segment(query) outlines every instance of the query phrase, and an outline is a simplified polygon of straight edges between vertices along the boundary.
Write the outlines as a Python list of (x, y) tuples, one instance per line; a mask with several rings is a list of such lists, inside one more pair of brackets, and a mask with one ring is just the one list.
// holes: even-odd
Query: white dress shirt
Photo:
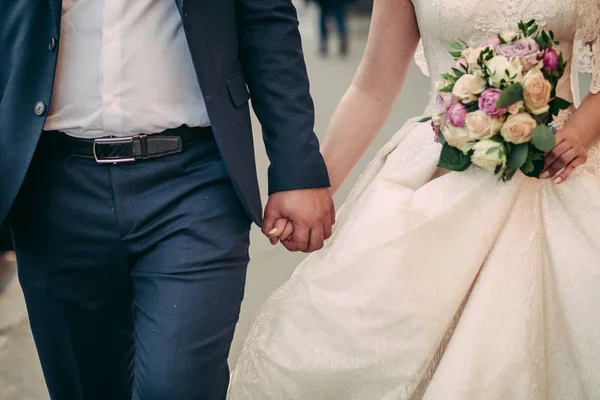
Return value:
[(194, 127), (211, 125), (196, 76), (179, 12), (175, 0), (63, 0), (61, 37), (59, 45), (59, 58), (51, 106), (44, 130), (60, 130), (75, 137), (92, 138), (107, 136), (125, 136), (143, 133), (152, 134), (184, 124)]

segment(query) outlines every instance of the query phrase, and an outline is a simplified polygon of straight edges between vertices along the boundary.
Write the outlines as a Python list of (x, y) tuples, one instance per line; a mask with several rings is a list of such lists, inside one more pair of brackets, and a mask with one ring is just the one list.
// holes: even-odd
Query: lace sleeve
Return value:
[(600, 33), (600, 0), (578, 0), (578, 20), (573, 52), (572, 67), (575, 71), (592, 74), (592, 80), (590, 88), (590, 92), (595, 94), (600, 92), (600, 41), (599, 37)]
[(423, 74), (428, 77), (430, 76), (429, 73), (427, 62), (425, 55), (423, 44), (422, 40), (420, 40), (414, 56), (414, 60), (416, 64), (420, 69)]

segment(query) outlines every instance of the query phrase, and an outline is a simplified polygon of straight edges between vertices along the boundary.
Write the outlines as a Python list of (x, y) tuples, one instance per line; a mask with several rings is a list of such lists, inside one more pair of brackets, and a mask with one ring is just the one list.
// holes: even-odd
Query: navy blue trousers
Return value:
[(229, 377), (227, 359), (243, 296), (248, 256), (250, 221), (233, 189), (212, 135), (206, 135), (179, 154), (126, 164), (98, 165), (94, 160), (65, 156), (46, 132), (10, 216), (18, 260), (19, 276), (25, 295), (34, 337), (51, 398), (57, 400), (220, 400), (225, 398)]

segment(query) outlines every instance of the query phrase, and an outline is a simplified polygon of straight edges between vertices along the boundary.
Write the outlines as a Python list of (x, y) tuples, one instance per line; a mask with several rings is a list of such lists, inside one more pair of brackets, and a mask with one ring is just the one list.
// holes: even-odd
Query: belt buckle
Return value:
[[(120, 163), (131, 162), (136, 161), (133, 148), (133, 136), (129, 136), (127, 137), (99, 138), (94, 139), (93, 146), (93, 155), (96, 162), (100, 164), (106, 164), (111, 163), (115, 164)], [(125, 145), (130, 143), (130, 146), (127, 146), (128, 152), (127, 156), (115, 158), (99, 156), (97, 150), (98, 146), (107, 145)]]

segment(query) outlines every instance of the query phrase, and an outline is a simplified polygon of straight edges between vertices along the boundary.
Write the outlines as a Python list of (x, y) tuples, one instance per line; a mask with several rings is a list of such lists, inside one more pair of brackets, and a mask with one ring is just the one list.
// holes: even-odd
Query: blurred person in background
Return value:
[(323, 56), (327, 56), (329, 52), (328, 48), (329, 30), (329, 26), (328, 26), (330, 19), (334, 19), (337, 26), (339, 37), (339, 49), (340, 55), (345, 56), (348, 54), (348, 40), (346, 8), (348, 0), (315, 0), (320, 9), (320, 54)]

